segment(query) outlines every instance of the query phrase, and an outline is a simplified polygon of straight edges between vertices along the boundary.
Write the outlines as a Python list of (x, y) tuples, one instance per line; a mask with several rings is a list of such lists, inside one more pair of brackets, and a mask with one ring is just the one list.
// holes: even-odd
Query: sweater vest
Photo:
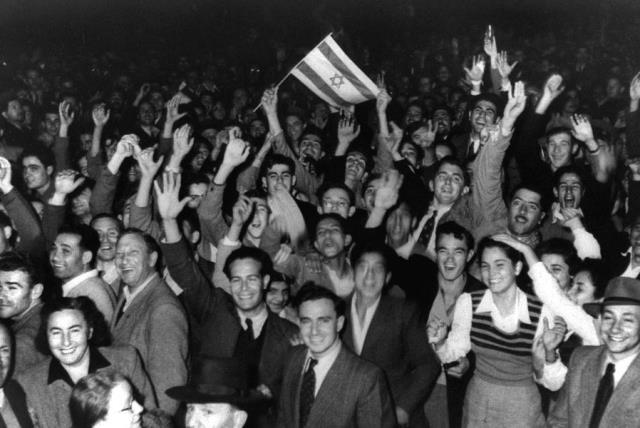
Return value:
[(531, 353), (534, 338), (542, 309), (542, 304), (538, 298), (525, 292), (531, 325), (520, 321), (516, 331), (512, 333), (505, 333), (494, 326), (490, 312), (475, 313), (487, 289), (470, 293), (473, 313), (472, 318), (471, 336), (472, 348), (476, 356), (476, 366), (475, 373), (487, 382), (510, 385), (525, 384), (533, 382), (533, 370)]

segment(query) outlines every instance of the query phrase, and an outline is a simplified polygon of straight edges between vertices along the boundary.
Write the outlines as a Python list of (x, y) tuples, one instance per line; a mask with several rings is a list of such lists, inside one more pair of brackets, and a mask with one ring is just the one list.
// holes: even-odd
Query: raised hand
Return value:
[(484, 52), (493, 60), (497, 58), (498, 56), (497, 44), (496, 41), (495, 34), (493, 34), (492, 26), (490, 24), (485, 32), (484, 39)]
[(502, 79), (508, 79), (509, 76), (514, 68), (518, 64), (518, 60), (511, 64), (508, 63), (508, 56), (506, 51), (502, 51), (496, 58), (496, 65), (500, 75), (501, 75)]
[(345, 144), (349, 144), (359, 136), (360, 132), (360, 127), (353, 116), (345, 116), (338, 122), (338, 139), (340, 143)]
[(137, 96), (140, 100), (145, 97), (149, 93), (151, 89), (151, 85), (148, 83), (143, 83), (140, 88)]
[(154, 162), (153, 158), (155, 151), (155, 147), (143, 150), (135, 157), (141, 171), (142, 177), (151, 180), (155, 177), (164, 159), (164, 156), (161, 156), (158, 160)]
[(181, 183), (181, 175), (170, 172), (166, 172), (162, 174), (162, 189), (159, 184), (158, 180), (154, 181), (154, 188), (156, 196), (156, 201), (159, 214), (163, 220), (175, 220), (191, 198), (186, 197), (181, 200), (179, 199), (179, 195)]
[(117, 144), (116, 149), (114, 156), (118, 156), (124, 158), (133, 156), (141, 152), (139, 145), (139, 137), (134, 134), (128, 134), (123, 136)]
[(181, 103), (183, 95), (181, 94), (177, 94), (169, 100), (166, 104), (167, 111), (166, 120), (167, 122), (173, 124), (187, 113), (179, 113), (179, 107)]
[(238, 133), (234, 132), (234, 129), (230, 129), (229, 134), (230, 138), (225, 151), (223, 159), (223, 164), (235, 167), (245, 162), (249, 155), (250, 151), (250, 147), (248, 143), (239, 138)]
[(12, 190), (13, 186), (11, 182), (12, 178), (12, 168), (10, 163), (5, 157), (0, 157), (0, 190), (5, 194)]
[(110, 117), (110, 111), (106, 108), (105, 104), (98, 104), (93, 107), (92, 113), (92, 117), (95, 127), (104, 127), (108, 121)]
[(382, 112), (386, 111), (387, 108), (392, 99), (391, 97), (385, 88), (379, 88), (381, 89), (377, 96), (376, 105), (377, 110), (378, 112)]
[(387, 210), (394, 206), (397, 202), (400, 188), (402, 187), (403, 177), (396, 169), (391, 169), (384, 172), (381, 178), (381, 183), (376, 190), (374, 202), (374, 208), (379, 209)]
[(485, 69), (485, 62), (484, 58), (480, 55), (472, 58), (472, 64), (471, 68), (464, 67), (465, 72), (468, 79), (472, 85), (478, 85), (482, 83), (482, 81)]
[(629, 169), (632, 175), (632, 180), (635, 181), (639, 181), (640, 179), (640, 158), (635, 158), (627, 160), (627, 166)]
[(187, 155), (193, 146), (194, 142), (194, 139), (191, 135), (191, 128), (187, 123), (181, 127), (175, 130), (173, 136), (173, 155), (181, 160)]
[(548, 319), (546, 318), (543, 319), (543, 332), (541, 337), (543, 345), (547, 354), (554, 353), (556, 349), (562, 342), (567, 331), (567, 327), (566, 323), (563, 318), (556, 316), (554, 319), (554, 327), (550, 329)]
[(429, 343), (438, 345), (442, 343), (446, 339), (448, 331), (448, 327), (447, 323), (440, 319), (436, 317), (428, 324), (427, 329), (427, 335)]
[(636, 102), (640, 100), (640, 73), (639, 73), (635, 75), (630, 84), (629, 90), (630, 96), (631, 101), (636, 101)]
[(508, 101), (505, 107), (503, 116), (502, 129), (504, 133), (510, 133), (519, 115), (523, 112), (526, 105), (526, 97), (524, 88), (524, 84), (520, 81), (515, 83), (513, 90), (508, 92)]
[(594, 140), (593, 130), (589, 120), (585, 115), (574, 114), (571, 118), (572, 129), (571, 133), (576, 139), (583, 142), (592, 141)]
[(248, 221), (252, 214), (253, 210), (254, 203), (250, 198), (243, 195), (240, 195), (238, 199), (234, 205), (232, 209), (232, 221), (235, 225), (239, 226), (244, 225)]
[(75, 117), (75, 112), (71, 112), (71, 106), (70, 102), (66, 101), (62, 101), (59, 105), (60, 126), (68, 128), (73, 122)]
[(547, 98), (551, 101), (555, 99), (562, 93), (564, 89), (562, 76), (558, 74), (552, 74), (547, 80), (544, 86), (543, 91), (543, 98)]
[(278, 99), (277, 92), (277, 88), (269, 88), (264, 91), (261, 101), (261, 104), (264, 110), (266, 115), (273, 114), (277, 114), (277, 105)]
[(77, 172), (73, 170), (64, 170), (57, 173), (54, 181), (55, 193), (66, 196), (76, 190), (85, 180), (83, 176)]

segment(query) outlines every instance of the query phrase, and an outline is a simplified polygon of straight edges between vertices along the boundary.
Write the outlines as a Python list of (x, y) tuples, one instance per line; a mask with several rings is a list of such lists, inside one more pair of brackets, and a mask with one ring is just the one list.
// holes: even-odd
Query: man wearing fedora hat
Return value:
[(249, 380), (247, 367), (241, 362), (232, 358), (223, 358), (203, 357), (196, 360), (193, 367), (193, 375), (189, 384), (168, 389), (166, 393), (171, 397), (187, 404), (185, 423), (185, 428), (240, 428), (244, 426), (248, 416), (247, 410), (264, 402), (268, 399), (260, 392), (249, 389)]
[(568, 374), (558, 400), (549, 417), (550, 427), (622, 427), (637, 426), (640, 419), (640, 390), (637, 386), (640, 379), (640, 360), (637, 356), (640, 352), (640, 280), (621, 277), (616, 277), (609, 282), (602, 303), (593, 305), (585, 310), (599, 309), (601, 320), (601, 346), (587, 346), (576, 349), (571, 358)]

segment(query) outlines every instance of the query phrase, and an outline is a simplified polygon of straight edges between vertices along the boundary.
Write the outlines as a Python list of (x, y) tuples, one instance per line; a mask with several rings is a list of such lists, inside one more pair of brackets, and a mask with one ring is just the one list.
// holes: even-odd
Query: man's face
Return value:
[(243, 411), (234, 409), (230, 404), (224, 403), (187, 403), (186, 428), (233, 428), (242, 427), (248, 415)]
[(381, 254), (374, 252), (362, 254), (354, 267), (354, 274), (355, 288), (356, 292), (364, 297), (375, 298), (380, 296), (384, 287), (390, 276), (387, 270), (384, 258)]
[(47, 336), (49, 347), (53, 355), (63, 366), (76, 367), (82, 362), (89, 349), (89, 341), (93, 332), (83, 315), (79, 310), (71, 309), (65, 309), (52, 313), (49, 317), (47, 324)]
[(305, 127), (301, 119), (296, 116), (287, 116), (285, 120), (287, 134), (292, 141), (298, 141), (300, 138)]
[(324, 192), (321, 202), (321, 214), (331, 213), (335, 213), (346, 219), (353, 214), (354, 209), (352, 209), (349, 196), (345, 190), (341, 188), (331, 188)]
[(0, 387), (4, 385), (6, 381), (11, 368), (12, 344), (11, 337), (7, 327), (2, 326), (0, 329)]
[(90, 214), (90, 202), (92, 191), (90, 188), (86, 188), (79, 194), (74, 197), (71, 202), (72, 213), (77, 216), (81, 217), (85, 215)]
[(42, 284), (36, 284), (32, 286), (32, 282), (28, 274), (20, 270), (13, 271), (0, 271), (0, 318), (5, 319), (10, 319), (21, 316), (31, 305), (33, 300), (37, 299), (40, 295), (42, 291)]
[(492, 102), (485, 100), (480, 100), (476, 105), (470, 113), (470, 120), (472, 128), (475, 133), (480, 133), (486, 126), (494, 124), (497, 118), (497, 108)]
[(147, 247), (143, 238), (136, 234), (126, 234), (121, 236), (116, 246), (116, 267), (119, 275), (124, 283), (133, 288), (143, 283), (155, 270), (155, 265), (158, 256), (156, 252), (149, 253)]
[(413, 167), (417, 167), (417, 161), (418, 153), (414, 145), (407, 142), (402, 144), (400, 149), (400, 153), (402, 157), (410, 163)]
[(422, 126), (414, 131), (411, 135), (411, 140), (420, 147), (424, 149), (430, 147), (433, 143), (433, 141), (429, 141), (428, 131), (427, 127)]
[(418, 106), (414, 105), (411, 105), (407, 110), (405, 117), (405, 124), (408, 125), (412, 123), (421, 121), (423, 117), (423, 113), (422, 109)]
[(369, 213), (374, 209), (376, 192), (382, 183), (382, 179), (377, 178), (370, 181), (367, 185), (364, 191), (363, 196), (365, 203), (366, 208)]
[(428, 77), (421, 77), (419, 81), (419, 90), (420, 94), (428, 94), (431, 92), (432, 88), (432, 83), (430, 78)]
[(387, 218), (386, 225), (386, 233), (391, 245), (395, 247), (402, 245), (407, 242), (409, 235), (414, 224), (414, 217), (406, 203), (402, 203), (394, 210), (393, 210)]
[(596, 288), (593, 282), (593, 279), (588, 271), (580, 271), (574, 276), (571, 289), (569, 290), (568, 297), (575, 303), (581, 306), (587, 303), (591, 303), (596, 300), (595, 296)]
[(105, 217), (97, 220), (93, 223), (93, 227), (99, 235), (100, 245), (97, 255), (98, 260), (106, 262), (114, 260), (116, 252), (116, 245), (120, 234), (120, 230), (118, 224), (115, 219)]
[(320, 137), (316, 135), (312, 134), (305, 134), (300, 142), (299, 147), (299, 152), (300, 158), (309, 157), (317, 161), (325, 154), (322, 148), (322, 142)]
[(334, 258), (340, 255), (344, 254), (345, 249), (351, 242), (351, 236), (344, 233), (341, 225), (336, 219), (326, 218), (320, 221), (317, 225), (314, 246), (325, 258)]
[(562, 208), (580, 208), (581, 199), (584, 193), (584, 188), (580, 178), (576, 173), (565, 173), (560, 178), (557, 188), (554, 189), (554, 193)]
[(50, 177), (49, 175), (52, 171), (52, 167), (46, 168), (38, 158), (34, 156), (27, 156), (22, 160), (24, 182), (28, 189), (33, 190), (39, 189), (45, 186), (49, 183)]
[(254, 212), (250, 223), (247, 229), (247, 234), (251, 237), (255, 239), (259, 239), (262, 235), (265, 229), (268, 224), (269, 214), (269, 208), (266, 200), (261, 198), (253, 197), (251, 199), (254, 205)]
[(249, 135), (254, 138), (260, 138), (266, 135), (267, 129), (264, 122), (260, 119), (255, 119), (250, 123), (249, 130)]
[(509, 208), (508, 228), (513, 234), (521, 236), (530, 234), (534, 231), (543, 217), (543, 213), (541, 207), (541, 197), (538, 193), (525, 189), (519, 189), (514, 195)]
[(270, 195), (277, 193), (277, 191), (284, 190), (291, 193), (291, 188), (295, 181), (294, 177), (290, 170), (289, 166), (285, 164), (275, 164), (266, 172), (266, 184), (267, 190)]
[(44, 119), (44, 126), (45, 132), (49, 135), (53, 137), (58, 136), (59, 131), (60, 127), (60, 119), (58, 114), (52, 113), (46, 113)]
[(260, 262), (252, 258), (236, 259), (229, 267), (230, 274), (229, 278), (232, 298), (238, 310), (249, 313), (257, 309), (263, 303), (264, 291), (269, 281), (269, 275), (262, 275)]
[(326, 354), (331, 347), (339, 338), (339, 333), (343, 326), (344, 322), (344, 316), (338, 317), (336, 311), (334, 303), (331, 300), (324, 298), (316, 300), (304, 301), (299, 307), (300, 333), (305, 344), (314, 358), (318, 358)]
[(433, 186), (434, 196), (439, 203), (443, 205), (450, 205), (457, 201), (460, 197), (462, 195), (468, 191), (468, 187), (465, 184), (464, 174), (462, 170), (458, 165), (446, 163), (443, 163), (440, 167), (435, 176), (433, 182)]
[(205, 162), (210, 155), (210, 151), (208, 147), (204, 144), (200, 144), (197, 149), (197, 152), (191, 161), (191, 165), (194, 170), (199, 171), (203, 166)]
[(49, 254), (49, 260), (55, 276), (63, 281), (67, 281), (83, 273), (91, 260), (91, 254), (87, 251), (82, 251), (79, 245), (80, 241), (80, 236), (73, 234), (62, 233), (57, 236)]
[(5, 115), (8, 120), (12, 122), (17, 122), (22, 123), (24, 119), (24, 110), (22, 104), (19, 100), (13, 100), (8, 103), (7, 108)]
[(195, 209), (198, 208), (207, 192), (208, 187), (206, 183), (194, 183), (189, 186), (189, 197), (190, 199), (187, 204), (189, 208)]
[(448, 112), (442, 109), (439, 109), (434, 112), (433, 117), (433, 122), (436, 127), (436, 133), (439, 135), (446, 135), (450, 132), (451, 128), (451, 118)]
[(363, 180), (366, 170), (367, 160), (364, 154), (357, 152), (349, 152), (346, 158), (345, 165), (345, 178), (354, 181), (359, 181)]
[(152, 91), (150, 95), (149, 101), (152, 105), (154, 109), (154, 110), (158, 112), (163, 110), (165, 102), (164, 97), (162, 93), (158, 91)]
[(614, 360), (618, 360), (636, 353), (640, 350), (640, 306), (634, 305), (613, 305), (604, 307), (601, 318), (601, 326), (600, 330), (601, 338)]
[(572, 163), (572, 145), (571, 136), (565, 132), (553, 135), (548, 138), (547, 147), (547, 155), (551, 165), (554, 170)]
[(445, 234), (440, 236), (436, 243), (436, 259), (439, 275), (447, 281), (452, 281), (464, 274), (467, 263), (471, 255), (467, 244), (464, 240), (456, 238), (453, 234)]
[(608, 99), (609, 98), (615, 98), (619, 96), (623, 89), (619, 79), (615, 78), (610, 78), (607, 82), (606, 91)]
[(270, 310), (274, 313), (278, 314), (285, 308), (289, 301), (289, 286), (283, 281), (272, 281), (266, 294), (266, 302)]
[(317, 103), (314, 108), (314, 110), (311, 114), (313, 118), (318, 120), (320, 122), (325, 122), (328, 118), (330, 113), (329, 109), (325, 103)]
[(155, 112), (153, 106), (148, 102), (144, 102), (140, 104), (138, 111), (138, 118), (142, 126), (149, 126), (153, 125), (154, 118), (155, 116)]
[(571, 280), (570, 269), (563, 256), (556, 254), (542, 254), (541, 260), (547, 269), (557, 281), (562, 290), (568, 291), (571, 286)]

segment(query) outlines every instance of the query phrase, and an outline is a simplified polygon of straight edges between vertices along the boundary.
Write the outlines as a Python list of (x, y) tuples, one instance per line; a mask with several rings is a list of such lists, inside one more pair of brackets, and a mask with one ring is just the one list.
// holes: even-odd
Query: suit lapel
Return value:
[[(324, 415), (332, 412), (336, 412), (340, 410), (340, 394), (335, 393), (338, 391), (344, 391), (344, 382), (350, 370), (349, 359), (347, 354), (348, 350), (344, 348), (344, 343), (336, 359), (327, 374), (316, 396), (308, 418), (307, 426), (311, 427), (316, 426), (322, 426), (322, 422)], [(299, 381), (298, 391), (300, 387)], [(298, 407), (300, 403), (296, 403)], [(299, 391), (297, 395), (299, 398)]]
[(390, 308), (387, 298), (383, 296), (378, 305), (372, 319), (363, 344), (361, 355), (362, 357), (376, 353), (376, 345), (381, 337), (384, 337), (387, 329), (393, 321), (390, 319)]
[(294, 404), (291, 410), (293, 413), (294, 427), (299, 427), (300, 421), (299, 416), (300, 398), (300, 394), (302, 379), (302, 374), (307, 353), (305, 346), (305, 350), (298, 353), (295, 358), (292, 365), (295, 371), (292, 380), (292, 384), (290, 390), (292, 395), (289, 402)]
[(353, 321), (351, 317), (351, 307), (354, 294), (352, 293), (347, 300), (346, 305), (346, 318), (345, 316), (346, 321), (343, 332), (342, 336), (343, 342), (348, 348), (353, 350), (355, 349), (353, 335)]
[[(33, 426), (31, 421), (29, 415), (25, 399), (25, 394), (21, 387), (17, 382), (10, 380), (4, 387), (5, 397), (17, 419), (21, 427), (27, 428)], [(0, 419), (0, 428), (5, 428), (5, 423), (1, 416)]]
[(601, 349), (591, 357), (585, 366), (581, 378), (581, 382), (579, 388), (579, 393), (577, 396), (581, 402), (577, 404), (584, 409), (581, 415), (583, 417), (582, 424), (578, 424), (575, 426), (588, 426), (594, 406), (600, 380), (603, 374), (602, 369), (606, 353), (606, 348), (601, 346)]
[(625, 403), (629, 398), (637, 399), (636, 393), (638, 389), (640, 381), (640, 358), (637, 356), (627, 370), (614, 390), (604, 415), (603, 416), (603, 421), (607, 415), (607, 414), (616, 415), (621, 413)]

